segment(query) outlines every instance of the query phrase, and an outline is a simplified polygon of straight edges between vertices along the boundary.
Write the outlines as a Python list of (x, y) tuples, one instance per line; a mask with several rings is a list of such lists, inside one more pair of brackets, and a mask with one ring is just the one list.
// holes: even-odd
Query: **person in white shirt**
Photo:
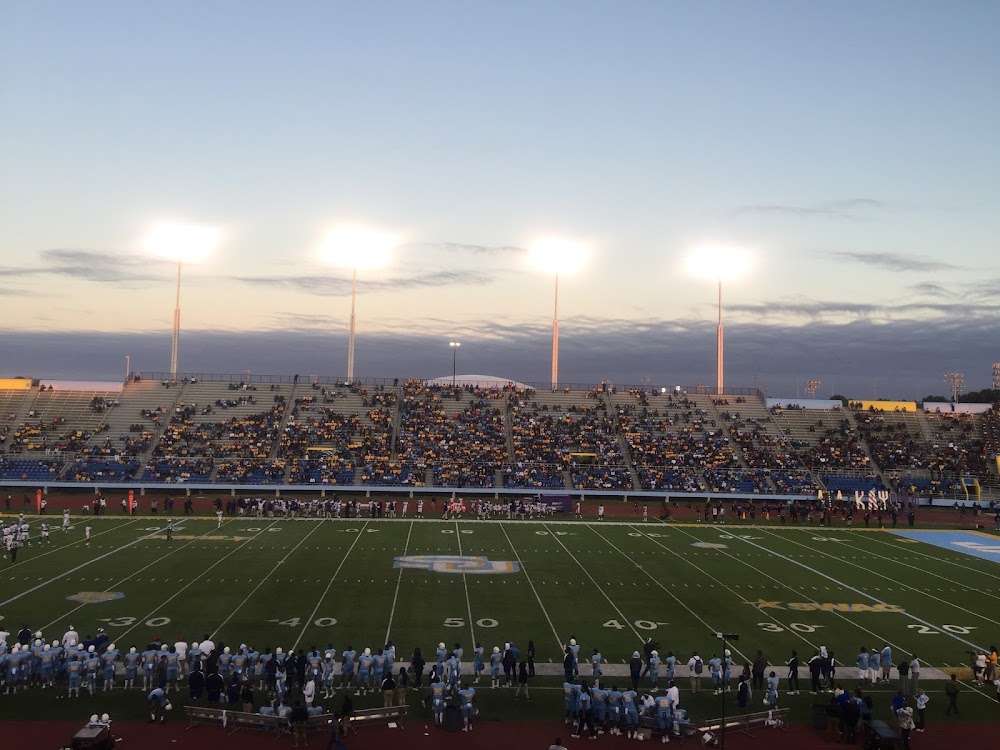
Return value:
[(667, 692), (667, 697), (670, 702), (672, 711), (676, 711), (679, 707), (679, 689), (675, 684), (673, 680), (671, 680)]
[(79, 634), (71, 624), (62, 639), (62, 646), (66, 648), (73, 646), (79, 643)]
[(311, 676), (303, 687), (303, 694), (306, 704), (307, 709), (312, 707), (315, 695), (315, 682)]
[(691, 689), (692, 693), (700, 693), (701, 680), (704, 667), (702, 658), (695, 652), (686, 664), (689, 670), (691, 685)]
[(199, 648), (203, 655), (208, 656), (215, 650), (215, 646), (214, 642), (210, 640), (207, 634), (203, 639), (203, 640), (200, 644)]
[(186, 641), (185, 642), (182, 636), (174, 645), (178, 658), (178, 677), (184, 677), (186, 660), (186, 656), (188, 648)]

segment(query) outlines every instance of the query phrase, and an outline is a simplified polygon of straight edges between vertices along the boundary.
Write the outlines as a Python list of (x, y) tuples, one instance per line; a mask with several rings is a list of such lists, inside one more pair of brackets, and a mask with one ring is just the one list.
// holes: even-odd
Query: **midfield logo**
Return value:
[(124, 593), (107, 591), (100, 592), (90, 591), (83, 591), (66, 597), (67, 600), (74, 601), (83, 604), (97, 604), (124, 598)]
[(486, 556), (453, 556), (431, 555), (416, 555), (395, 557), (393, 568), (412, 568), (444, 573), (477, 574), (507, 574), (516, 573), (520, 571), (519, 563), (515, 561), (490, 561)]
[(883, 613), (901, 613), (906, 611), (898, 605), (881, 603), (872, 604), (858, 603), (785, 602), (759, 599), (755, 601), (746, 601), (745, 603), (755, 607), (759, 610), (768, 609), (788, 610), (810, 612), (814, 611), (821, 612), (860, 612)]

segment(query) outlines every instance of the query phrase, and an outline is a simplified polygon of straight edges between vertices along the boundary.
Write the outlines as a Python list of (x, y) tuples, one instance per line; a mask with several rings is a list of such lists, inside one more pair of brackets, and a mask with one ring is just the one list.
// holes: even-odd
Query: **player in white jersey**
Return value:
[(423, 515), (423, 509), (424, 503), (423, 499), (419, 499), (417, 502), (416, 516), (422, 519)]
[(599, 522), (604, 520), (605, 510), (605, 506), (602, 504), (598, 506), (598, 518)]
[(408, 509), (408, 500), (402, 501), (401, 514), (401, 518), (406, 518)]
[(221, 527), (223, 520), (223, 511), (220, 509), (216, 511), (217, 521), (217, 528), (221, 528)]
[(40, 528), (41, 530), (41, 545), (51, 544), (49, 536), (50, 530), (47, 521), (43, 521)]
[(64, 532), (70, 530), (70, 512), (68, 508), (63, 510), (62, 518), (63, 518), (62, 524), (62, 528)]
[(84, 527), (86, 543), (86, 547), (90, 545), (91, 534), (92, 532), (92, 525), (88, 522)]
[(19, 546), (31, 546), (30, 539), (30, 528), (28, 523), (26, 520), (22, 520), (18, 528), (17, 536)]

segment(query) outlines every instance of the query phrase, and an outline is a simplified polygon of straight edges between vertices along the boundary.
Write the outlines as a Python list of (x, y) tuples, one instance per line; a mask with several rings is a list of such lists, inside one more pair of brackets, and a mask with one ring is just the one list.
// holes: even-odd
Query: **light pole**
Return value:
[(559, 273), (570, 273), (579, 270), (585, 260), (589, 250), (588, 246), (575, 240), (556, 238), (546, 238), (535, 241), (529, 251), (529, 259), (536, 268), (554, 274), (554, 306), (552, 330), (551, 387), (554, 392), (558, 386), (558, 356), (559, 334), (558, 309), (559, 299)]
[(456, 385), (457, 377), (457, 353), (458, 349), (461, 345), (461, 342), (453, 341), (449, 342), (449, 344), (452, 349), (453, 353), (453, 383), (452, 381), (453, 389)]
[(717, 372), (716, 395), (722, 395), (724, 388), (724, 375), (725, 369), (722, 288), (723, 281), (736, 279), (744, 274), (749, 264), (748, 254), (742, 248), (724, 247), (710, 247), (693, 252), (688, 260), (688, 270), (696, 275), (716, 281), (718, 290), (717, 348), (716, 357)]
[(350, 267), (352, 272), (347, 365), (347, 382), (353, 382), (354, 374), (356, 323), (357, 270), (380, 268), (387, 263), (398, 242), (396, 236), (386, 233), (363, 228), (346, 226), (337, 228), (329, 232), (320, 253), (324, 261), (342, 267)]
[(182, 269), (182, 261), (196, 262), (202, 259), (217, 246), (222, 232), (216, 228), (188, 224), (170, 223), (156, 226), (146, 237), (144, 244), (146, 251), (154, 256), (170, 260), (176, 260), (177, 266), (175, 301), (172, 336), (170, 371), (170, 381), (177, 381), (178, 363), (180, 328), (180, 300)]

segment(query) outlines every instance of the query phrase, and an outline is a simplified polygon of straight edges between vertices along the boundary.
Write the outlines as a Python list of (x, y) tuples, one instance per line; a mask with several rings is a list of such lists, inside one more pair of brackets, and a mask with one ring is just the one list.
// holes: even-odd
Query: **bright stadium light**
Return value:
[(170, 379), (175, 382), (178, 369), (178, 357), (180, 326), (180, 296), (182, 263), (195, 263), (203, 261), (220, 243), (222, 232), (219, 228), (193, 224), (172, 222), (159, 224), (148, 233), (143, 243), (143, 250), (151, 256), (177, 262), (176, 296), (174, 313), (170, 371)]
[(722, 308), (722, 282), (735, 280), (745, 275), (750, 267), (750, 254), (743, 248), (717, 245), (700, 248), (689, 255), (686, 261), (687, 270), (695, 276), (717, 281), (718, 285), (717, 365), (717, 395), (722, 395), (724, 386), (724, 334)]
[(320, 253), (321, 258), (324, 262), (352, 270), (351, 310), (349, 328), (347, 375), (347, 382), (354, 382), (354, 357), (356, 321), (357, 269), (368, 270), (382, 267), (388, 263), (394, 249), (399, 245), (399, 239), (394, 235), (361, 227), (343, 226), (331, 230), (327, 235)]
[(530, 264), (538, 270), (554, 274), (555, 280), (554, 308), (552, 342), (552, 358), (551, 387), (554, 392), (558, 385), (558, 313), (559, 279), (560, 274), (577, 272), (582, 268), (589, 253), (589, 248), (586, 244), (572, 239), (549, 237), (537, 240), (530, 246), (528, 256)]

